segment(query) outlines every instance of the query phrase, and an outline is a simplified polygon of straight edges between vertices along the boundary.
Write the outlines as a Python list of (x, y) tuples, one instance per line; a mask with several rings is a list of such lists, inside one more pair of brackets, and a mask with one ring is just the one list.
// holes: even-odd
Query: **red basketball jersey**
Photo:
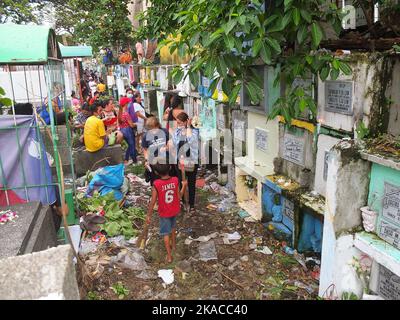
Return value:
[(157, 179), (154, 183), (154, 187), (156, 188), (158, 196), (158, 208), (159, 216), (165, 218), (173, 217), (179, 214), (180, 210), (179, 187), (179, 181), (177, 177), (172, 177), (167, 180)]

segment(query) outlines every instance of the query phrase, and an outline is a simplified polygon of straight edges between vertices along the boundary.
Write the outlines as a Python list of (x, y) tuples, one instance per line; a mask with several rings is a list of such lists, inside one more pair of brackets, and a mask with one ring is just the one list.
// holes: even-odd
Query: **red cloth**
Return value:
[[(0, 206), (16, 205), (17, 204), (27, 203), (28, 201), (21, 198), (13, 191), (11, 190), (6, 190), (8, 191), (1, 190), (0, 193)], [(7, 201), (7, 197), (8, 195), (8, 203)], [(1, 184), (0, 187), (2, 187)], [(7, 195), (6, 194), (7, 191)]]
[(130, 116), (129, 113), (125, 112), (123, 112), (121, 116), (121, 120), (123, 120), (119, 123), (119, 127), (121, 128), (125, 128), (130, 127), (128, 122), (129, 120), (132, 121)]
[(158, 208), (159, 216), (164, 218), (168, 218), (173, 217), (179, 214), (180, 210), (179, 187), (179, 181), (177, 177), (172, 177), (167, 180), (158, 179), (154, 182), (154, 186), (157, 191), (158, 197)]

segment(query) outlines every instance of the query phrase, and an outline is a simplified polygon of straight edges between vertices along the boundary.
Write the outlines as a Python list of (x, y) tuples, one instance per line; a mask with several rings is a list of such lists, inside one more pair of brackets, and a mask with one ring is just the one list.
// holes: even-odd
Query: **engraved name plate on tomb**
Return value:
[(245, 141), (246, 139), (245, 125), (245, 121), (237, 120), (236, 119), (233, 123), (234, 133), (234, 138), (240, 141)]
[(392, 185), (392, 184), (385, 182), (384, 187), (384, 194), (382, 206), (382, 213), (383, 217), (396, 223), (400, 225), (400, 187)]
[(400, 300), (400, 277), (396, 275), (392, 272), (383, 266), (381, 264), (379, 267), (379, 274), (378, 295), (387, 300)]
[(284, 159), (304, 167), (304, 139), (289, 134), (285, 134), (284, 139), (283, 153), (283, 157)]
[(293, 222), (294, 222), (294, 203), (291, 201), (285, 198), (284, 201), (284, 205), (283, 214), (287, 217)]
[(381, 222), (379, 230), (379, 236), (384, 240), (392, 245), (397, 248), (400, 249), (400, 228), (393, 225), (393, 224), (389, 223), (382, 219)]
[(325, 110), (330, 112), (342, 114), (347, 115), (353, 115), (353, 82), (347, 81), (325, 81)]
[(257, 128), (255, 128), (255, 143), (256, 149), (260, 150), (264, 152), (267, 152), (268, 140), (268, 132), (265, 130)]

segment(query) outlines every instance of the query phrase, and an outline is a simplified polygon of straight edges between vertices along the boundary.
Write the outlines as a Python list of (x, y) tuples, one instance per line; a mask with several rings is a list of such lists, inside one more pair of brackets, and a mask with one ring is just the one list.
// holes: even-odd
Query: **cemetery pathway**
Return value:
[[(92, 272), (91, 280), (80, 280), (81, 298), (86, 299), (172, 299), (261, 299), (265, 300), (282, 299), (317, 299), (318, 289), (319, 266), (311, 260), (304, 267), (297, 261), (295, 256), (286, 254), (283, 249), (283, 244), (272, 237), (259, 222), (248, 222), (235, 200), (234, 193), (216, 183), (215, 174), (209, 171), (204, 173), (206, 183), (204, 187), (197, 189), (197, 213), (190, 215), (180, 214), (178, 221), (177, 249), (174, 255), (174, 261), (170, 264), (164, 263), (165, 253), (164, 246), (158, 234), (158, 220), (155, 215), (150, 228), (148, 241), (144, 251), (138, 251), (135, 245), (125, 241), (99, 246), (96, 251), (85, 255), (87, 269)], [(136, 182), (132, 184), (134, 190), (128, 198), (133, 199), (133, 205), (146, 209), (150, 196), (150, 187), (135, 175)], [(158, 275), (158, 271), (164, 269), (173, 270), (174, 278), (172, 284), (165, 284)], [(128, 254), (129, 258), (124, 262), (131, 265), (131, 269), (120, 263), (110, 263), (118, 255), (122, 256)], [(266, 255), (268, 248), (272, 253)], [(256, 251), (265, 249), (265, 253)]]

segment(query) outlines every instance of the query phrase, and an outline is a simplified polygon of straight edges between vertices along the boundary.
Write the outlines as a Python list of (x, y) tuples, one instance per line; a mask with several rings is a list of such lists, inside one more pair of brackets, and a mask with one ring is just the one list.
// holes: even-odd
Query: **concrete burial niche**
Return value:
[(318, 137), (317, 147), (316, 164), (315, 171), (314, 190), (325, 197), (326, 195), (326, 185), (328, 170), (328, 161), (329, 153), (333, 146), (337, 144), (341, 140), (337, 138), (328, 135), (320, 134)]
[(57, 241), (56, 230), (51, 209), (47, 206), (43, 207), (40, 202), (32, 202), (24, 204), (20, 204), (8, 207), (1, 207), (0, 211), (9, 209), (17, 213), (18, 217), (14, 220), (7, 223), (1, 226), (0, 239), (0, 259), (40, 251), (57, 245)]
[(269, 176), (263, 184), (262, 187), (262, 207), (264, 226), (271, 231), (275, 238), (287, 242), (290, 247), (295, 247), (297, 243), (298, 229), (297, 227), (298, 223), (298, 205), (295, 200), (291, 199), (289, 196), (289, 191), (297, 191), (300, 186), (295, 182), (290, 183), (290, 187), (285, 187), (288, 183), (283, 176)]
[[(278, 156), (279, 148), (279, 125), (277, 119), (273, 120), (267, 122), (267, 117), (253, 112), (248, 112), (248, 128), (246, 136), (247, 141), (246, 156), (235, 158), (236, 173), (236, 177), (235, 181), (237, 198), (241, 207), (249, 212), (252, 217), (258, 220), (262, 219), (262, 184), (265, 183), (266, 176), (273, 174), (274, 170), (273, 161)], [(246, 176), (250, 176), (256, 180), (256, 187), (249, 193), (249, 189), (246, 185)]]
[[(280, 143), (279, 156), (282, 162), (278, 172), (291, 178), (299, 182), (301, 186), (309, 189), (313, 188), (314, 178), (315, 162), (314, 149), (313, 145), (314, 141), (314, 134), (308, 130), (294, 126), (289, 128), (282, 124), (281, 123), (279, 138)], [(310, 124), (312, 128), (314, 126)]]
[(76, 174), (79, 177), (86, 174), (88, 171), (92, 171), (96, 170), (101, 167), (112, 165), (116, 165), (123, 162), (123, 158), (124, 152), (121, 145), (116, 145), (110, 146), (103, 148), (96, 152), (90, 152), (85, 150), (81, 150), (73, 151), (74, 166)]
[(4, 259), (0, 261), (0, 268), (2, 271), (0, 275), (0, 299), (5, 300), (80, 300), (79, 294), (72, 251), (69, 245), (60, 246), (36, 253)]
[(321, 268), (319, 295), (325, 298), (327, 293), (334, 284), (336, 294), (340, 298), (344, 292), (354, 292), (358, 297), (362, 296), (363, 288), (355, 271), (351, 264), (353, 257), (360, 258), (361, 252), (354, 245), (356, 235), (354, 230), (359, 229), (362, 224), (360, 208), (364, 207), (368, 198), (368, 189), (370, 182), (369, 175), (371, 168), (371, 164), (361, 158), (354, 140), (342, 140), (332, 148), (328, 160), (328, 167), (326, 187), (326, 207), (324, 213), (323, 238), (322, 245)]
[(378, 213), (378, 217), (376, 227), (376, 232), (378, 236), (398, 249), (400, 249), (400, 171), (376, 163), (372, 163), (371, 177), (368, 201), (368, 204), (371, 209)]
[(388, 132), (399, 133), (399, 129), (400, 119), (394, 115), (398, 114), (400, 109), (400, 94), (398, 89), (400, 84), (399, 67), (400, 69), (400, 58), (397, 56), (391, 56), (385, 53), (357, 53), (346, 56), (353, 71), (351, 76), (342, 75), (336, 80), (319, 81), (318, 88), (318, 121), (323, 125), (338, 130), (350, 132), (362, 121), (367, 128), (374, 134)]

